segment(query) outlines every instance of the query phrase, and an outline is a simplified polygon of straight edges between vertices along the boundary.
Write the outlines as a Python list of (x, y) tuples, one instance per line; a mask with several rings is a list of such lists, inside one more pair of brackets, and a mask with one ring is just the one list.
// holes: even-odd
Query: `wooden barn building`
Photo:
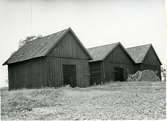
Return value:
[(143, 45), (129, 48), (126, 49), (129, 54), (133, 60), (135, 64), (134, 66), (134, 70), (135, 72), (139, 70), (148, 70), (146, 69), (152, 70), (157, 72), (157, 74), (160, 78), (161, 80), (161, 62), (156, 53), (152, 45), (150, 44), (145, 44), (147, 45)]
[(91, 77), (90, 83), (91, 85), (104, 83), (110, 81), (117, 81), (115, 80), (123, 81), (127, 79), (128, 74), (130, 74), (134, 73), (134, 63), (132, 59), (129, 55), (126, 50), (122, 45), (122, 44), (118, 42), (119, 43), (115, 43), (107, 45), (90, 48), (88, 50), (93, 59), (89, 61)]
[(152, 45), (150, 44), (133, 47), (125, 49), (120, 42), (86, 49), (82, 44), (71, 28), (69, 28), (58, 32), (41, 38), (38, 38), (28, 42), (20, 48), (14, 53), (11, 56), (3, 65), (8, 65), (8, 70), (9, 90), (13, 89), (26, 88), (56, 87), (60, 87), (64, 85), (69, 85), (73, 87), (85, 87), (90, 85), (99, 84), (105, 83), (111, 81), (125, 81), (130, 73), (132, 74), (139, 70), (145, 70), (149, 69), (157, 72), (157, 75), (161, 78), (161, 63)]
[(62, 31), (31, 41), (27, 43), (20, 48), (13, 54), (11, 56), (4, 64), (4, 65), (8, 64), (9, 89), (28, 88), (52, 87), (58, 87), (69, 84), (73, 87), (77, 86), (80, 87), (84, 87), (89, 86), (89, 78), (90, 76), (88, 60), (92, 59), (91, 57), (72, 30), (72, 29), (69, 28)]

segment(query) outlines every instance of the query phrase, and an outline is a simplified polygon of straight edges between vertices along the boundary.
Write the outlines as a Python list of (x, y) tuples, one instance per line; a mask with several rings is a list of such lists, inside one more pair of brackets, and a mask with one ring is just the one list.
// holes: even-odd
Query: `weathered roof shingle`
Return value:
[(151, 46), (151, 44), (145, 44), (147, 45), (142, 45), (133, 47), (127, 48), (126, 49), (129, 54), (136, 64), (137, 63), (142, 63), (147, 53)]
[(150, 49), (151, 48), (152, 48), (160, 64), (162, 64), (153, 47), (152, 44), (146, 44), (144, 45), (136, 46), (134, 47), (126, 48), (127, 51), (133, 60), (136, 64), (143, 63), (144, 60), (147, 54)]
[(93, 59), (93, 60), (90, 61), (99, 61), (105, 59), (105, 58), (108, 54), (112, 52), (113, 49), (114, 51), (114, 48), (118, 46), (120, 43), (118, 42), (116, 43), (111, 44), (100, 46), (95, 47), (91, 48), (88, 48), (88, 52), (89, 52)]
[[(72, 30), (73, 29), (69, 28), (64, 30), (63, 30), (53, 34), (37, 39), (34, 40), (27, 43), (20, 48), (14, 53), (11, 56), (3, 65), (8, 64), (19, 62), (31, 59), (40, 57), (45, 56), (50, 52), (50, 51), (61, 39), (67, 32), (71, 31), (74, 35), (76, 38), (76, 36)], [(80, 42), (79, 40), (80, 45), (82, 46), (84, 50), (90, 58), (91, 58), (91, 57), (87, 51)]]

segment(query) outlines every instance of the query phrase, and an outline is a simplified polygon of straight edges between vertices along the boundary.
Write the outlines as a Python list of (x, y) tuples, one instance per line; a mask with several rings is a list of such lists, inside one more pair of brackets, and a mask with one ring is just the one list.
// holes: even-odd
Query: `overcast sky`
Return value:
[(0, 81), (1, 87), (7, 84), (3, 81), (7, 79), (7, 66), (2, 66), (2, 63), (10, 56), (13, 51), (17, 50), (19, 40), (31, 35), (47, 35), (61, 30), (66, 28), (71, 27), (81, 41), (87, 48), (99, 45), (109, 44), (115, 42), (121, 42), (125, 47), (129, 47), (143, 44), (152, 43), (159, 57), (163, 64), (165, 63), (167, 59), (166, 55), (167, 51), (166, 47), (167, 43), (165, 40), (165, 7), (164, 0), (67, 0), (12, 0), (0, 0), (0, 42), (1, 40), (0, 49)]

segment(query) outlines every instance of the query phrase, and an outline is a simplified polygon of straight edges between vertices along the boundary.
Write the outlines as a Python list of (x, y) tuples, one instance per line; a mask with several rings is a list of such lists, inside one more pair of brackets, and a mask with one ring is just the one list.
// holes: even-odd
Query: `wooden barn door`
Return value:
[(117, 68), (114, 68), (114, 73), (115, 79), (113, 80), (118, 81), (124, 81), (124, 69), (119, 67), (115, 67)]
[(91, 65), (90, 66), (91, 79), (89, 80), (91, 80), (90, 83), (92, 85), (96, 85), (94, 84), (98, 85), (96, 84), (101, 84), (101, 64), (99, 63), (95, 63)]
[(64, 65), (63, 63), (63, 81), (64, 85), (70, 85), (72, 87), (76, 87), (77, 86), (76, 79), (76, 65)]

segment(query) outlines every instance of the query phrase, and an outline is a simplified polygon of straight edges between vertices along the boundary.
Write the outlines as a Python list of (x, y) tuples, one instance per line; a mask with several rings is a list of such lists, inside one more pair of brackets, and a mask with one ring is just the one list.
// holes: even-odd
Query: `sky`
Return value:
[(125, 46), (123, 47), (128, 47), (152, 43), (152, 44), (160, 59), (163, 64), (167, 64), (167, 55), (166, 57), (167, 49), (166, 50), (167, 43), (165, 33), (165, 0), (67, 0), (4, 0), (0, 0), (0, 42), (1, 40), (0, 49), (0, 87), (7, 86), (7, 66), (2, 66), (2, 63), (10, 57), (11, 53), (17, 50), (19, 41), (29, 36), (34, 35), (46, 35), (51, 34), (66, 28), (71, 27), (85, 47), (87, 48), (95, 46), (108, 44), (116, 42), (120, 42)]

